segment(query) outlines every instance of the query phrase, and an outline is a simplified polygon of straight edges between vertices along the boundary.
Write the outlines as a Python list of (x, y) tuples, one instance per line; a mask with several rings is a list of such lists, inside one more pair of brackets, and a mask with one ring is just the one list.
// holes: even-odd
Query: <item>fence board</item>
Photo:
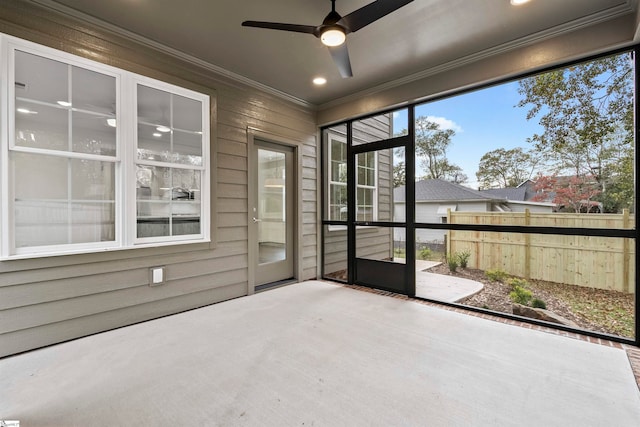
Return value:
[[(599, 237), (464, 231), (451, 231), (447, 235), (449, 253), (469, 251), (471, 255), (468, 266), (482, 270), (501, 269), (512, 275), (532, 279), (631, 293), (635, 293), (635, 246), (631, 239)], [(579, 214), (557, 213), (525, 213), (497, 212), (449, 212), (449, 221), (453, 224), (524, 225), (544, 227), (562, 227), (628, 229), (635, 227), (635, 218), (626, 211), (622, 214)]]

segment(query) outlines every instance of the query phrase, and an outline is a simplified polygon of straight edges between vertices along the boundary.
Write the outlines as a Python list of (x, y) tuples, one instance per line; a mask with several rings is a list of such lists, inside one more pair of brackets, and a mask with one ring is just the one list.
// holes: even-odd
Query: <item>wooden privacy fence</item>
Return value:
[[(635, 244), (634, 239), (590, 236), (579, 236), (463, 231), (449, 230), (447, 237), (447, 254), (465, 251), (470, 251), (469, 267), (485, 270), (500, 269), (512, 275), (525, 278), (631, 293), (635, 293)], [(601, 228), (627, 229), (635, 227), (635, 218), (626, 210), (621, 214), (530, 213), (527, 209), (524, 213), (482, 212), (448, 212), (448, 221), (452, 224), (528, 225), (546, 227)]]

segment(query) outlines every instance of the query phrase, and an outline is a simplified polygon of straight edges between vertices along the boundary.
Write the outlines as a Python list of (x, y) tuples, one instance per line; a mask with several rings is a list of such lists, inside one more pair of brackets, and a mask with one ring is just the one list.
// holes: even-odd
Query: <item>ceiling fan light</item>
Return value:
[(343, 30), (339, 27), (330, 27), (321, 34), (321, 40), (324, 45), (332, 47), (338, 46), (344, 43), (346, 38), (346, 35)]

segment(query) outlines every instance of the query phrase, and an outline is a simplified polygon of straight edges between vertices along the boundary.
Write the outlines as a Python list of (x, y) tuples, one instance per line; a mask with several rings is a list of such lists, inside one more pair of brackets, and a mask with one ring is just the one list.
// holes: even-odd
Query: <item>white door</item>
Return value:
[(254, 184), (256, 188), (253, 204), (250, 208), (252, 214), (250, 226), (254, 227), (252, 234), (253, 238), (251, 243), (256, 254), (255, 261), (255, 287), (294, 278), (294, 267), (295, 195), (294, 152), (291, 147), (255, 140), (253, 155), (257, 162)]

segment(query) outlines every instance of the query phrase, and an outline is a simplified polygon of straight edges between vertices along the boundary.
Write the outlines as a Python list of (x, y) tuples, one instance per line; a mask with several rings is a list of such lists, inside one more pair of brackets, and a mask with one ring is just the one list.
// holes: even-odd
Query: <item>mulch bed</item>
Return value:
[[(597, 324), (571, 310), (571, 305), (561, 296), (571, 294), (572, 299), (582, 301), (587, 305), (609, 301), (609, 307), (622, 307), (629, 313), (633, 313), (633, 295), (612, 291), (533, 280), (529, 280), (529, 288), (533, 293), (533, 298), (538, 298), (546, 303), (546, 309), (574, 322), (582, 328), (597, 332), (620, 335), (620, 329), (610, 325)], [(512, 289), (509, 285), (489, 280), (486, 276), (484, 271), (470, 268), (459, 268), (452, 274), (446, 264), (441, 264), (427, 270), (433, 273), (461, 277), (480, 282), (484, 284), (484, 290), (459, 302), (465, 305), (488, 309), (493, 311), (512, 314), (512, 302), (509, 295)]]

